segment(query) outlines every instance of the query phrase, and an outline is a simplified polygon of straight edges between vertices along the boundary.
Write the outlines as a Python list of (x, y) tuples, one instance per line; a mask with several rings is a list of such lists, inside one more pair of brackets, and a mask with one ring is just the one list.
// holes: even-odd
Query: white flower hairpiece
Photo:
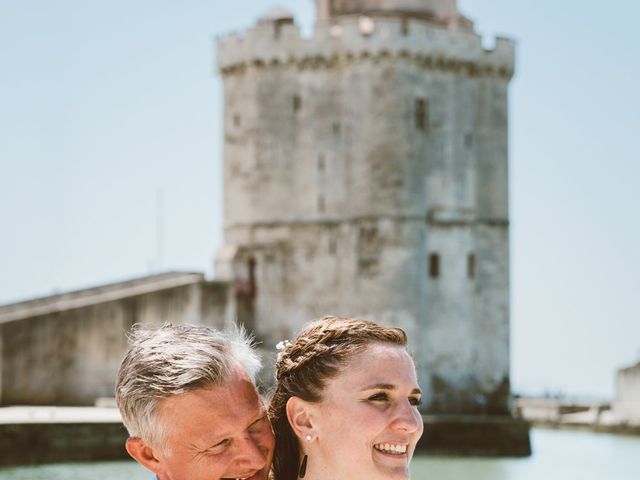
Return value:
[(291, 340), (286, 339), (279, 342), (276, 346), (276, 348), (278, 351), (277, 357), (277, 361), (281, 360), (284, 354), (284, 350), (291, 346), (292, 344)]
[(282, 351), (291, 346), (292, 344), (292, 342), (290, 340), (286, 339), (281, 341), (276, 345), (276, 349), (279, 351)]

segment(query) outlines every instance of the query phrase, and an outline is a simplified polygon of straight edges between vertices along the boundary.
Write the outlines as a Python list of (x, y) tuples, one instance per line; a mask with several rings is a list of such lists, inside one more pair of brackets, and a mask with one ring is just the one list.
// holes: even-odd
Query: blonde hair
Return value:
[(299, 449), (297, 439), (288, 422), (286, 411), (286, 405), (289, 398), (295, 396), (311, 402), (319, 402), (322, 398), (322, 393), (326, 382), (337, 374), (346, 361), (364, 350), (370, 343), (386, 343), (406, 347), (407, 337), (404, 331), (398, 328), (388, 328), (370, 321), (350, 318), (327, 316), (308, 325), (278, 356), (275, 368), (276, 385), (269, 407), (269, 414), (276, 439), (276, 446), (273, 464), (274, 480), (296, 480), (298, 475)]

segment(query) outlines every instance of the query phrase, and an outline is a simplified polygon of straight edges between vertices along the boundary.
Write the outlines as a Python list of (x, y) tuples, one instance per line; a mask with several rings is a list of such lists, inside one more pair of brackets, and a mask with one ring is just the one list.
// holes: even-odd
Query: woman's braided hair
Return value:
[(298, 475), (299, 449), (297, 439), (290, 426), (287, 418), (286, 407), (289, 398), (295, 396), (310, 402), (319, 402), (322, 398), (322, 392), (327, 381), (336, 375), (340, 369), (352, 356), (363, 351), (370, 343), (386, 343), (406, 347), (408, 338), (402, 329), (384, 327), (373, 322), (359, 319), (328, 316), (307, 325), (294, 341), (287, 344), (278, 356), (275, 367), (276, 386), (268, 408), (276, 439), (276, 445), (273, 464), (274, 480), (296, 480)]

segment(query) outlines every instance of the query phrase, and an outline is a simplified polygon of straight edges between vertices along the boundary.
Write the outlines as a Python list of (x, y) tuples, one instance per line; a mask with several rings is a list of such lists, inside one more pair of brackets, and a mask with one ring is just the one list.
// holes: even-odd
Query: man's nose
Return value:
[(267, 459), (267, 453), (265, 449), (261, 447), (261, 446), (257, 439), (247, 434), (238, 445), (237, 458), (238, 465), (250, 469), (260, 470), (265, 466)]

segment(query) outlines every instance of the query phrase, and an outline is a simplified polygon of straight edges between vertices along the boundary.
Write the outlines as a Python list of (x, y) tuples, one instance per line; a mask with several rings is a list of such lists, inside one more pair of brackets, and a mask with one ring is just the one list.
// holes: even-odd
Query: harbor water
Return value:
[[(640, 478), (640, 437), (633, 437), (573, 431), (561, 431), (533, 429), (531, 436), (534, 453), (530, 458), (514, 459), (456, 458), (444, 457), (417, 456), (412, 463), (412, 480), (559, 480), (636, 480)], [(33, 467), (0, 468), (0, 480), (133, 480), (150, 480), (150, 473), (133, 462), (110, 462), (106, 463), (48, 465)]]

